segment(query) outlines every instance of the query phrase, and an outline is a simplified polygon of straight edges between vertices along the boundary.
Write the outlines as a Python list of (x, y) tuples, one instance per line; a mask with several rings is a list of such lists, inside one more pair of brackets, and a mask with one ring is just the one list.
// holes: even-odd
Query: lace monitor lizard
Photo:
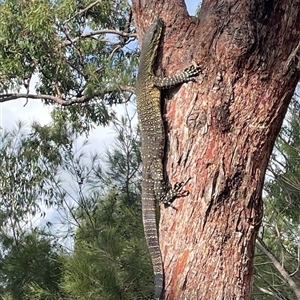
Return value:
[(157, 212), (158, 210), (158, 202), (162, 201), (164, 203), (170, 205), (171, 201), (176, 197), (185, 183), (177, 183), (173, 188), (169, 188), (164, 181), (163, 162), (165, 143), (165, 138), (164, 125), (161, 112), (161, 89), (166, 89), (178, 84), (192, 80), (196, 76), (200, 73), (200, 68), (196, 65), (192, 65), (179, 74), (170, 77), (160, 78), (154, 76), (153, 68), (162, 34), (163, 22), (159, 17), (146, 31), (143, 38), (140, 59), (136, 88), (138, 118), (141, 131), (141, 137), (142, 145), (141, 151), (143, 167), (142, 168), (142, 210), (144, 230), (146, 240), (153, 266), (154, 272), (154, 282), (155, 286), (154, 297), (155, 300), (161, 299), (163, 288), (163, 269), (161, 253), (159, 246), (157, 226), (158, 222)]

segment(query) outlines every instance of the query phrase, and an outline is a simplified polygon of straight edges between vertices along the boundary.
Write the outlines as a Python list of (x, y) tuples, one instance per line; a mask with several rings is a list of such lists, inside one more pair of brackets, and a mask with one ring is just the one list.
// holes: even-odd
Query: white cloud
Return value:
[(0, 109), (0, 124), (2, 128), (7, 129), (12, 129), (15, 125), (17, 121), (21, 120), (29, 124), (33, 121), (38, 121), (42, 124), (46, 124), (51, 121), (50, 113), (52, 107), (43, 105), (42, 100), (35, 100), (29, 99), (25, 107), (26, 99), (17, 99), (19, 100), (9, 101), (1, 104)]
[[(51, 121), (50, 113), (52, 109), (51, 106), (45, 106), (41, 100), (35, 99), (28, 99), (28, 101), (24, 98), (19, 99), (6, 102), (0, 104), (0, 123), (1, 127), (8, 130), (12, 129), (19, 120), (25, 122), (29, 125), (33, 121), (37, 121), (42, 124), (46, 124)], [(32, 79), (30, 83), (30, 93), (35, 93), (35, 88), (38, 78), (35, 74)], [(25, 88), (21, 88), (21, 93), (26, 93)]]

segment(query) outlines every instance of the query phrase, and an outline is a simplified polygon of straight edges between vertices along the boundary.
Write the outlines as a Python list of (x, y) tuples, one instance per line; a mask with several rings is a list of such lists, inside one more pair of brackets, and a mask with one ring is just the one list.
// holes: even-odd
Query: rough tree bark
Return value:
[(300, 61), (300, 0), (204, 0), (199, 18), (189, 17), (183, 0), (133, 0), (133, 9), (136, 26), (139, 38), (157, 16), (162, 17), (166, 25), (163, 42), (159, 50), (156, 74), (170, 75), (188, 66), (192, 60), (200, 63), (202, 73), (197, 82), (188, 83), (163, 95), (168, 100), (165, 106), (165, 118), (168, 131), (168, 148), (166, 154), (166, 172), (171, 183), (191, 178), (186, 188), (190, 195), (174, 200), (177, 210), (161, 208), (160, 241), (164, 263), (165, 281), (165, 299), (251, 299), (253, 262), (255, 241), (263, 214), (261, 197), (265, 171), (273, 145), (299, 77)]

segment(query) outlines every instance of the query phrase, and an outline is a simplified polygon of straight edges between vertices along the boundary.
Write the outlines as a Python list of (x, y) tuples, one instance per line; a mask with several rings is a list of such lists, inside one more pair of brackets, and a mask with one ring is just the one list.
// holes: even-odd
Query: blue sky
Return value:
[(188, 11), (190, 15), (194, 15), (195, 12), (197, 8), (198, 4), (200, 0), (186, 0), (185, 2), (187, 6)]

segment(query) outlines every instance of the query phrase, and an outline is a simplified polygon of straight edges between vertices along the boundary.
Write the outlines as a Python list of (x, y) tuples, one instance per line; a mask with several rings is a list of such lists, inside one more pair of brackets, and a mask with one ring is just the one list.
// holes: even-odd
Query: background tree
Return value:
[[(42, 289), (46, 290), (48, 294), (52, 295), (51, 299), (55, 299), (53, 296), (57, 293), (62, 274), (61, 270), (62, 264), (59, 258), (59, 253), (52, 243), (54, 238), (48, 237), (41, 232), (24, 232), (23, 235), (18, 238), (17, 245), (11, 243), (10, 245), (6, 244), (6, 254), (1, 260), (1, 270), (0, 274), (1, 278), (1, 284), (3, 287), (3, 294), (12, 299), (26, 299), (26, 295), (30, 292), (32, 285), (35, 285)], [(43, 300), (48, 298), (39, 298)], [(30, 299), (35, 299), (31, 297)]]
[[(95, 167), (90, 179), (95, 186), (90, 195), (83, 198), (85, 204), (79, 204), (75, 214), (78, 225), (74, 241), (74, 253), (64, 262), (64, 276), (61, 288), (71, 297), (77, 297), (77, 299), (121, 299), (147, 299), (152, 292), (152, 273), (147, 249), (145, 244), (141, 219), (140, 180), (140, 162), (139, 143), (136, 136), (136, 131), (130, 124), (128, 119), (122, 118), (120, 122), (115, 124), (117, 135), (114, 145), (107, 153), (105, 168)], [(99, 184), (104, 187), (103, 192), (98, 191)]]
[(161, 16), (166, 24), (163, 41), (158, 55), (156, 73), (168, 75), (182, 69), (193, 60), (198, 61), (203, 70), (198, 82), (185, 84), (178, 90), (166, 93), (165, 99), (173, 99), (166, 103), (166, 119), (169, 142), (166, 157), (166, 170), (171, 183), (178, 182), (191, 178), (186, 188), (190, 195), (173, 203), (178, 210), (162, 209), (160, 227), (160, 239), (165, 268), (166, 299), (251, 299), (253, 263), (255, 241), (262, 218), (262, 204), (261, 197), (265, 172), (271, 151), (288, 105), (299, 78), (299, 50), (300, 46), (299, 5), (290, 0), (262, 2), (254, 0), (248, 1), (203, 1), (198, 18), (188, 16), (184, 2), (180, 0), (147, 2), (135, 0), (132, 8), (138, 36), (151, 24), (155, 16)]
[(300, 180), (299, 175), (299, 151), (300, 147), (299, 138), (300, 121), (299, 108), (299, 97), (295, 97), (291, 103), (283, 125), (279, 135), (276, 141), (268, 168), (266, 183), (264, 188), (265, 192), (264, 202), (265, 204), (265, 212), (262, 226), (257, 244), (257, 250), (255, 262), (255, 269), (254, 294), (256, 299), (300, 299), (299, 256), (299, 184)]
[[(82, 1), (72, 0), (62, 0), (58, 1), (42, 0), (31, 1), (29, 6), (26, 1), (6, 0), (0, 2), (0, 101), (4, 102), (23, 97), (27, 99), (42, 99), (47, 103), (53, 103), (65, 106), (81, 103), (60, 111), (64, 116), (68, 117), (78, 125), (78, 130), (90, 130), (94, 125), (107, 124), (114, 114), (111, 104), (125, 102), (130, 100), (134, 91), (132, 87), (135, 80), (134, 71), (137, 63), (136, 46), (128, 46), (135, 38), (131, 22), (130, 6), (127, 1), (121, 1), (112, 0), (98, 1), (86, 0)], [(21, 88), (25, 88), (27, 93), (20, 92)]]
[(60, 249), (56, 247), (58, 239), (54, 237), (45, 229), (36, 225), (37, 219), (45, 216), (44, 209), (54, 203), (56, 199), (56, 194), (51, 187), (51, 181), (57, 177), (58, 167), (61, 161), (59, 150), (53, 141), (53, 135), (48, 134), (48, 139), (43, 143), (38, 142), (36, 138), (25, 129), (24, 125), (20, 122), (12, 132), (1, 130), (0, 135), (0, 170), (0, 204), (1, 210), (0, 253), (0, 276), (1, 296), (5, 299), (25, 299), (32, 285), (35, 284), (53, 294), (57, 291), (61, 275), (61, 263), (59, 259)]
[[(32, 181), (20, 180), (18, 188), (14, 190), (14, 199), (18, 201), (19, 208), (10, 217), (11, 223), (1, 227), (0, 239), (2, 252), (0, 274), (3, 299), (85, 299), (146, 299), (152, 292), (152, 278), (150, 262), (144, 239), (141, 218), (140, 185), (140, 157), (138, 131), (132, 124), (133, 120), (128, 114), (119, 121), (115, 119), (116, 142), (106, 154), (106, 159), (100, 159), (100, 154), (95, 154), (89, 158), (85, 150), (78, 143), (72, 126), (54, 111), (52, 115), (55, 122), (44, 126), (34, 123), (30, 130), (20, 129), (5, 133), (0, 153), (4, 159), (8, 154), (11, 160), (3, 159), (3, 167), (7, 160), (11, 165), (15, 162), (22, 166), (31, 158), (31, 171), (45, 168), (47, 172), (42, 173), (37, 179)], [(38, 211), (42, 219), (46, 217), (44, 210), (50, 206), (60, 218), (59, 223), (53, 220), (36, 224), (32, 221)], [(3, 194), (15, 185), (15, 180), (3, 183)], [(27, 203), (23, 191), (27, 186), (28, 192), (32, 191), (31, 202)], [(3, 180), (9, 175), (12, 168), (2, 168)], [(22, 179), (22, 174), (29, 171), (20, 167), (17, 178)], [(3, 203), (3, 217), (6, 210), (13, 209)], [(47, 224), (44, 232), (40, 231), (41, 224)], [(18, 221), (18, 226), (14, 226), (12, 231), (8, 229)], [(70, 239), (74, 246), (70, 252)], [(41, 190), (49, 193), (36, 193)], [(12, 144), (11, 139), (19, 141)]]

